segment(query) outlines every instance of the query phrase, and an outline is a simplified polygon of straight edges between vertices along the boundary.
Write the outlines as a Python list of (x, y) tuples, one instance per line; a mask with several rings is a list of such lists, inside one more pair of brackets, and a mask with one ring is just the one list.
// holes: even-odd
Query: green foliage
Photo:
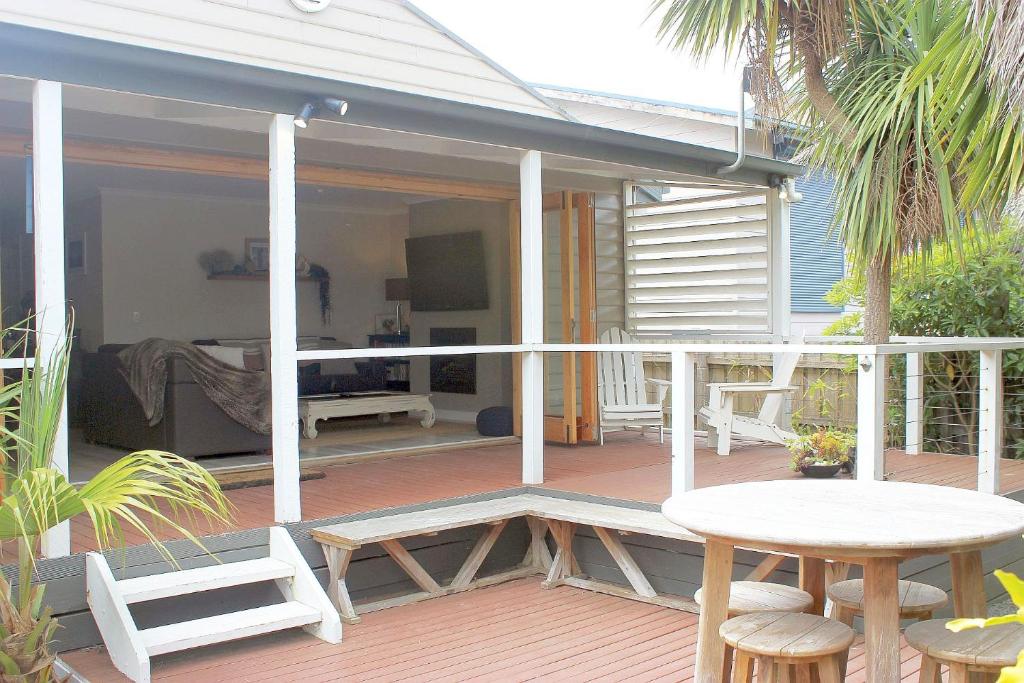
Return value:
[(26, 605), (17, 606), (12, 597), (12, 587), (6, 579), (0, 576), (0, 672), (0, 680), (46, 683), (56, 680), (53, 673), (53, 658), (47, 647), (58, 627), (49, 610), (41, 605), (45, 586), (34, 586), (31, 592), (31, 598)]
[(84, 513), (91, 519), (100, 548), (123, 543), (123, 523), (139, 531), (173, 564), (173, 559), (149, 526), (158, 524), (200, 543), (178, 519), (198, 515), (226, 524), (230, 517), (230, 505), (215, 479), (201, 466), (172, 454), (154, 451), (133, 452), (107, 467), (82, 486), (72, 485), (52, 464), (57, 431), (64, 406), (70, 349), (69, 341), (44, 358), (42, 342), (30, 343), (31, 331), (4, 330), (4, 336), (22, 333), (21, 351), (35, 347), (33, 362), (21, 370), (21, 378), (0, 388), (0, 541), (18, 541), (18, 601), (12, 600), (9, 584), (0, 581), (0, 680), (49, 680), (49, 663), (53, 663), (47, 647), (56, 625), (47, 612), (41, 611), (43, 587), (35, 585), (34, 565), (43, 532)]
[(856, 443), (856, 436), (849, 432), (832, 428), (820, 428), (816, 431), (788, 441), (787, 446), (792, 455), (790, 466), (794, 471), (798, 471), (803, 467), (814, 465), (831, 465), (844, 464), (850, 462), (850, 454)]
[[(1024, 259), (1021, 252), (1021, 229), (1009, 223), (998, 231), (990, 233), (968, 233), (962, 241), (964, 248), (960, 255), (946, 248), (935, 248), (921, 258), (905, 258), (896, 263), (892, 297), (892, 334), (909, 336), (1024, 337)], [(977, 429), (978, 356), (976, 352), (929, 353), (925, 357), (925, 437), (929, 450), (974, 452)], [(1004, 417), (1007, 449), (1013, 457), (1024, 457), (1024, 351), (1004, 352)], [(836, 284), (828, 296), (837, 305), (862, 305), (863, 283), (848, 277)], [(828, 329), (829, 334), (857, 334), (859, 320), (849, 313)], [(950, 433), (942, 433), (942, 423), (957, 424), (956, 434), (963, 445), (958, 449), (950, 447)], [(902, 362), (894, 362), (893, 373), (902, 377)]]
[[(991, 220), (1024, 185), (1024, 116), (1008, 104), (1007, 93), (989, 78), (986, 38), (996, 24), (990, 15), (972, 13), (972, 0), (652, 0), (652, 12), (660, 13), (659, 35), (677, 49), (685, 48), (702, 59), (721, 49), (734, 56), (744, 48), (752, 65), (752, 90), (763, 121), (787, 120), (803, 130), (801, 155), (813, 165), (827, 169), (835, 180), (836, 226), (852, 263), (871, 271), (873, 296), (885, 298), (890, 261), (902, 255), (926, 253), (933, 244), (958, 240), (961, 221)], [(889, 322), (885, 305), (870, 302), (865, 329), (869, 341), (882, 341)], [(843, 323), (849, 328), (858, 323), (853, 315)]]

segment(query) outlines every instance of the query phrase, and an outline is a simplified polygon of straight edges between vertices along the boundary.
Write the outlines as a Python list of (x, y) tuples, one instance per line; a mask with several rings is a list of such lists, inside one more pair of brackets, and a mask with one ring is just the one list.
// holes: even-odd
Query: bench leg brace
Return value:
[(546, 542), (548, 528), (543, 519), (527, 516), (527, 523), (532, 536), (523, 561), (523, 565), (534, 568), (538, 571), (546, 574), (552, 565), (552, 557)]
[(650, 598), (657, 597), (657, 594), (631, 555), (614, 533), (602, 527), (594, 526), (594, 531), (623, 573), (635, 592), (640, 596)]
[(560, 585), (563, 580), (579, 572), (573, 553), (573, 540), (576, 526), (574, 523), (552, 520), (548, 520), (548, 525), (557, 546), (557, 550), (546, 578), (542, 585), (546, 588), (552, 588)]
[(477, 572), (508, 523), (507, 519), (493, 523), (481, 536), (465, 561), (460, 570), (449, 586), (449, 590), (456, 591), (465, 589), (470, 586)]
[(355, 610), (351, 601), (346, 584), (346, 574), (355, 548), (342, 548), (322, 545), (325, 555), (329, 570), (329, 579), (327, 591), (329, 597), (334, 605), (338, 610), (343, 622), (352, 624), (359, 623), (360, 619)]
[(436, 582), (397, 540), (381, 540), (380, 544), (393, 559), (424, 592), (434, 595), (442, 594), (443, 590)]

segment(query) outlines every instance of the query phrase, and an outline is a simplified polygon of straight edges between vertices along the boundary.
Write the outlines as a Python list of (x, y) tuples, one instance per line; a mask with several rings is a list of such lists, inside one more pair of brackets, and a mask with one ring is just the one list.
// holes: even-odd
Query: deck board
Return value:
[[(518, 444), (487, 446), (323, 467), (327, 477), (300, 484), (303, 518), (309, 520), (493, 491), (521, 485), (521, 449)], [(670, 444), (660, 445), (656, 436), (622, 432), (609, 435), (606, 445), (570, 447), (548, 445), (545, 450), (545, 487), (557, 490), (659, 503), (669, 496)], [(788, 469), (789, 454), (783, 448), (771, 446), (734, 446), (731, 456), (718, 456), (704, 447), (696, 450), (695, 469), (696, 487), (747, 481), (800, 477)], [(898, 451), (888, 452), (885, 471), (894, 479), (972, 488), (976, 485), (977, 458), (930, 454), (907, 456)], [(258, 528), (273, 525), (273, 490), (270, 485), (226, 492), (236, 509), (235, 529)], [(1003, 460), (1001, 486), (1003, 493), (1024, 490), (1024, 461)], [(76, 553), (96, 548), (89, 522), (80, 518), (72, 522), (72, 546)], [(198, 523), (192, 529), (197, 534), (216, 533), (227, 530)], [(133, 530), (125, 530), (128, 545), (144, 543), (144, 538)], [(179, 537), (172, 530), (161, 529), (158, 535), (163, 540)]]
[[(364, 615), (362, 624), (346, 625), (342, 645), (329, 645), (299, 630), (154, 658), (153, 681), (180, 683), (287, 681), (314, 683), (330, 681), (632, 681), (685, 681), (693, 678), (697, 617), (691, 614), (568, 587), (542, 590), (539, 578), (528, 578), (466, 593)], [(67, 661), (93, 683), (118, 683), (125, 680), (113, 669), (102, 647), (65, 654)], [(863, 681), (863, 645), (859, 641), (852, 650), (848, 681)], [(904, 680), (915, 678), (920, 660), (915, 651), (904, 644), (902, 651)]]

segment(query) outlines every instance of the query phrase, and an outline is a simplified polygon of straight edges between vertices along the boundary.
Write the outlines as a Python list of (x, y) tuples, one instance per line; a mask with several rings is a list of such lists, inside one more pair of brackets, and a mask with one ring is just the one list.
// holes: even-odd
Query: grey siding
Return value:
[(836, 236), (829, 234), (835, 208), (832, 196), (833, 182), (831, 178), (817, 171), (809, 171), (806, 176), (797, 180), (797, 188), (803, 195), (803, 200), (793, 205), (791, 211), (791, 261), (792, 311), (805, 313), (836, 312), (840, 309), (826, 303), (823, 298), (835, 282), (842, 278), (844, 273), (844, 262), (843, 249)]

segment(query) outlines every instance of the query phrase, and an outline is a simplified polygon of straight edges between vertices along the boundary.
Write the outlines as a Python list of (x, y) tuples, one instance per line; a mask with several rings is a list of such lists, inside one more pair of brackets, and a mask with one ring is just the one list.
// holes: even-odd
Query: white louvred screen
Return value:
[(632, 202), (625, 210), (626, 303), (627, 325), (633, 333), (642, 336), (664, 336), (682, 332), (766, 332), (769, 326), (769, 231), (765, 190), (682, 189), (674, 188), (658, 201)]

